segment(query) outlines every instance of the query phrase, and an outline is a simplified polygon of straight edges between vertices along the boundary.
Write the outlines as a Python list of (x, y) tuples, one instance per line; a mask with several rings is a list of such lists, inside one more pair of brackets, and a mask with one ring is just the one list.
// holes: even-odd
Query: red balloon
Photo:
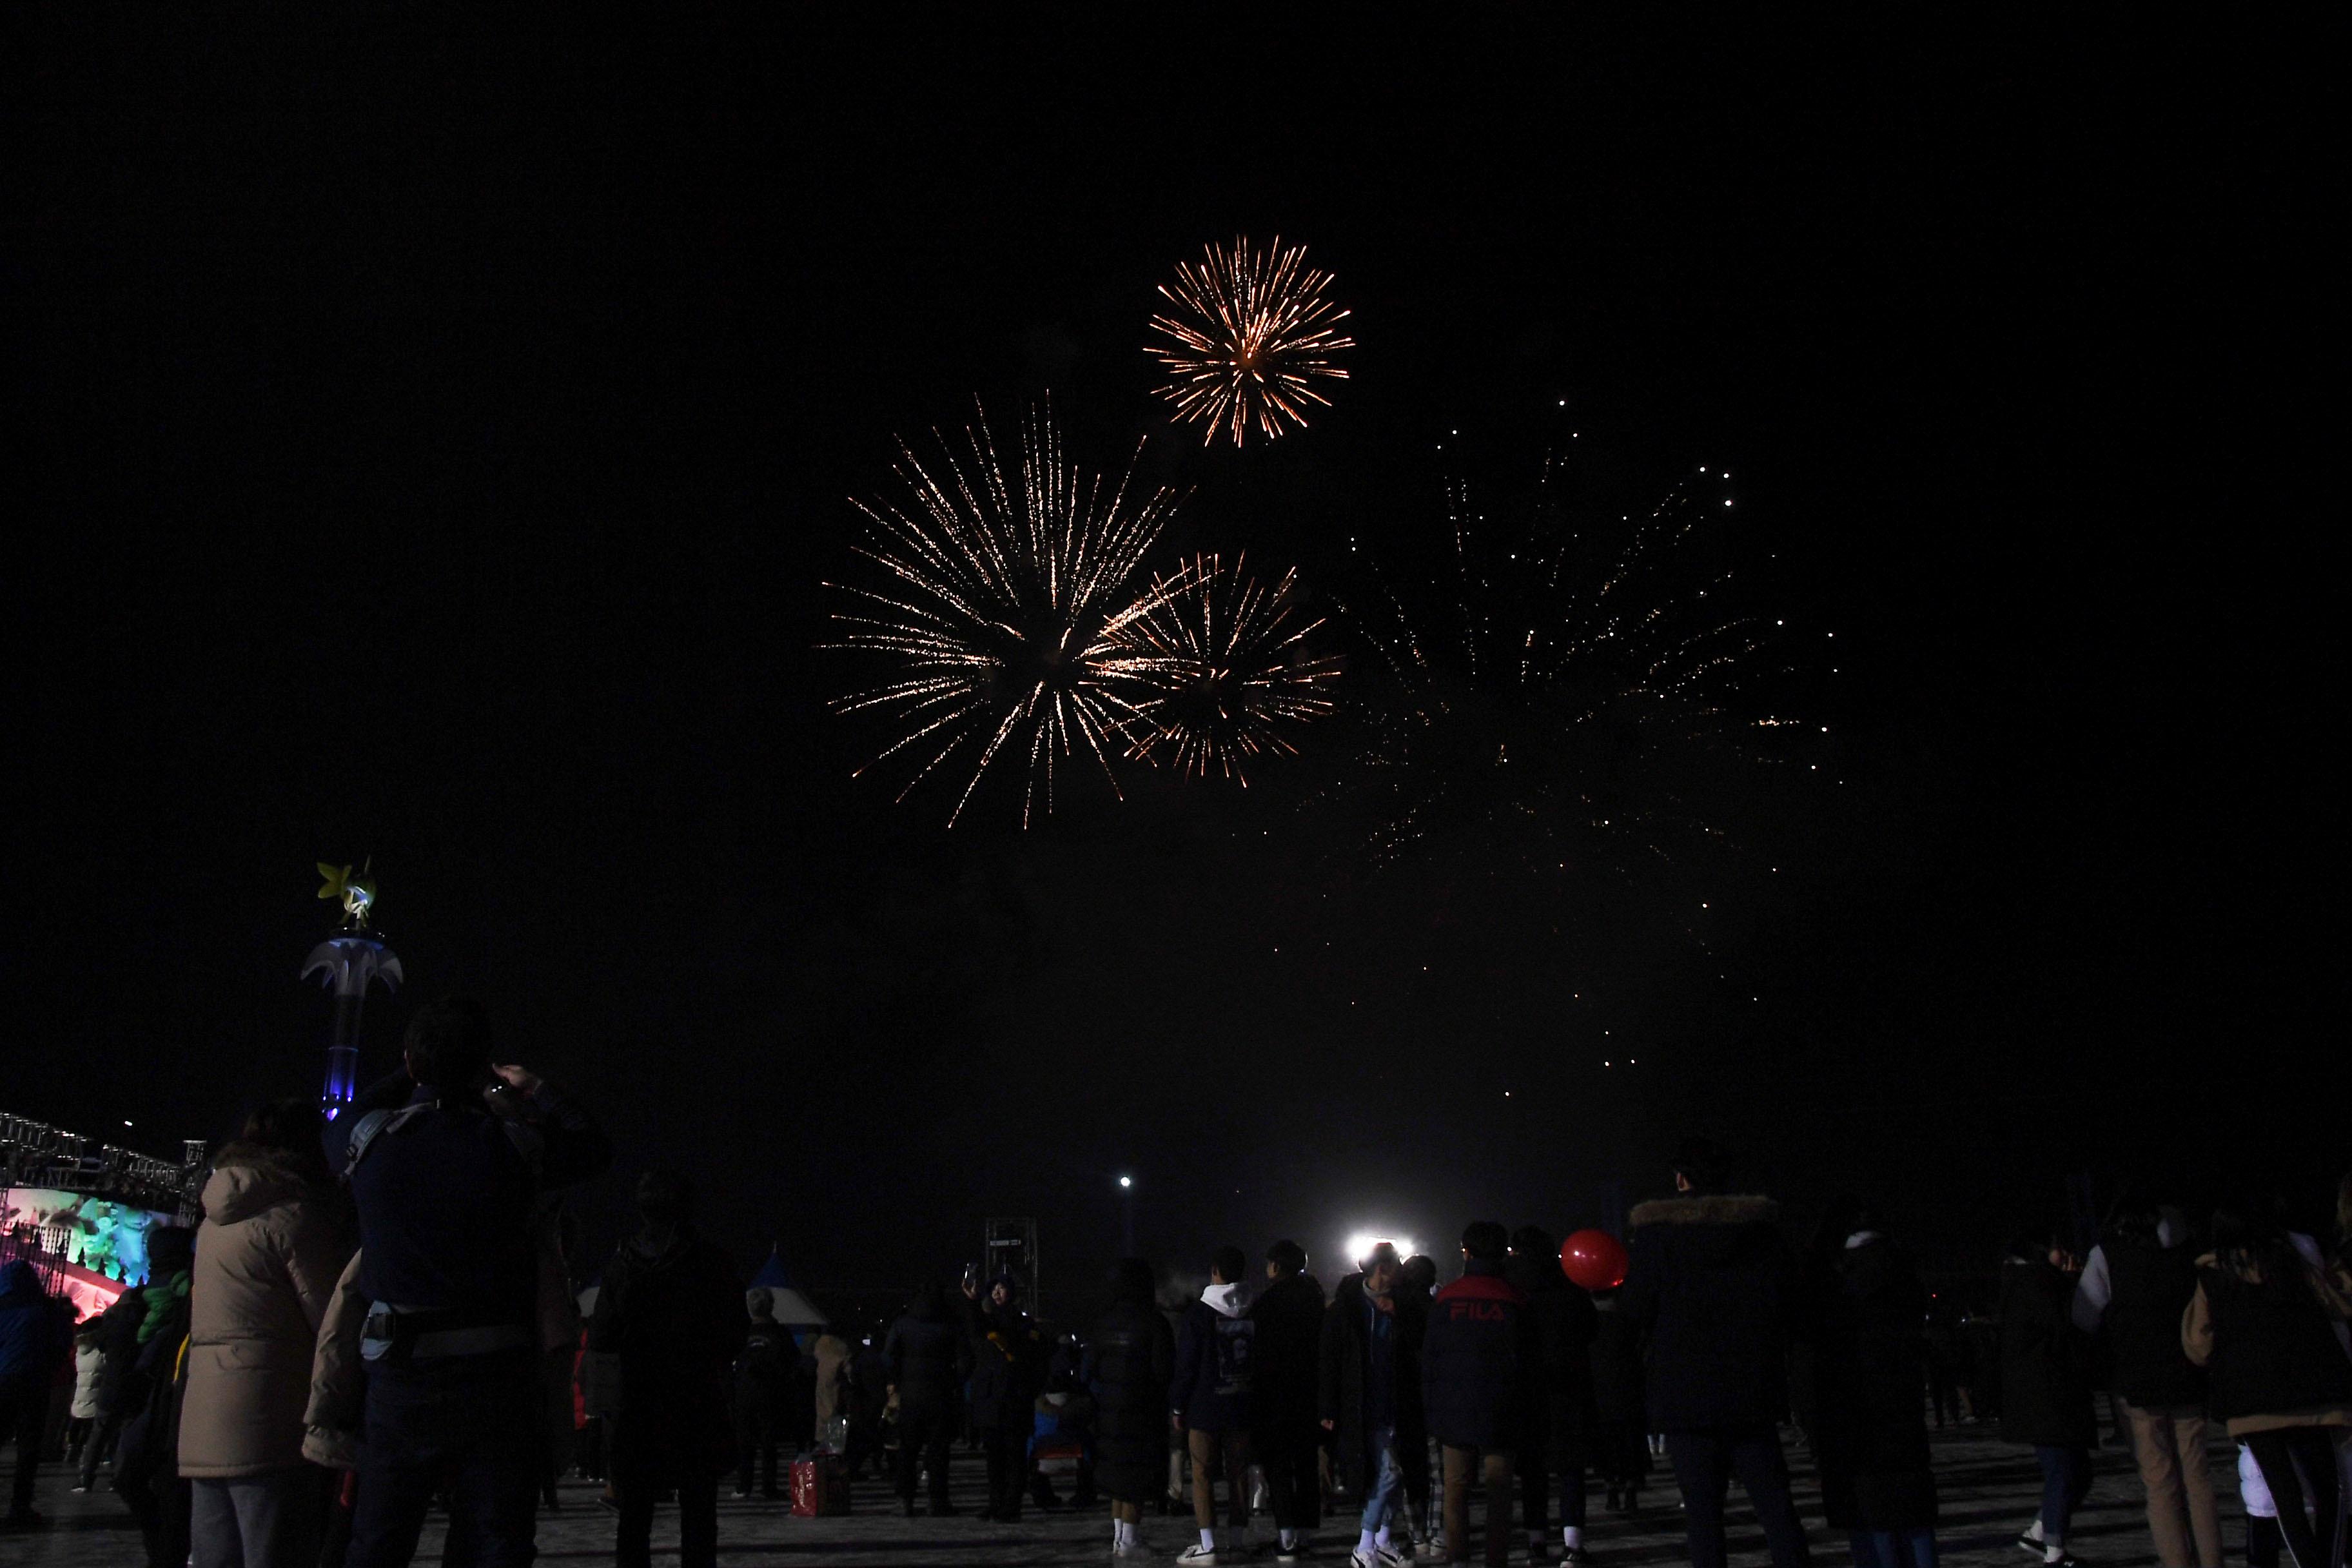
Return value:
[(1561, 1247), (1560, 1260), (1563, 1272), (1571, 1282), (1589, 1291), (1611, 1290), (1622, 1285), (1628, 1268), (1628, 1256), (1622, 1245), (1610, 1234), (1597, 1229), (1583, 1229), (1571, 1234)]

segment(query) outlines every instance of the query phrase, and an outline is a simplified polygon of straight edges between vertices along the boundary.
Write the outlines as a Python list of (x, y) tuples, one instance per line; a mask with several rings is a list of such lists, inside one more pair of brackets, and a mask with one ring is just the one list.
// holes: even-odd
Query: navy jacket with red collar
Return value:
[(1450, 1447), (1508, 1448), (1517, 1446), (1523, 1436), (1528, 1384), (1535, 1373), (1533, 1327), (1525, 1295), (1503, 1278), (1503, 1261), (1471, 1258), (1463, 1276), (1439, 1291), (1431, 1304), (1422, 1350), (1422, 1372), (1428, 1430), (1440, 1443)]

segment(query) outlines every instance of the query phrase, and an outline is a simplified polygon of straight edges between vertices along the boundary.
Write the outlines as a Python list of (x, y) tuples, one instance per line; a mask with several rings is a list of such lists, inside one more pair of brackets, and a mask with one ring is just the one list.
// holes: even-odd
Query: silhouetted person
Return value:
[(2181, 1318), (2197, 1289), (2197, 1266), (2184, 1237), (2175, 1236), (2149, 1194), (2133, 1190), (2118, 1200), (2074, 1287), (2070, 1313), (2076, 1327), (2088, 1334), (2105, 1330), (2116, 1391), (2123, 1403), (2146, 1499), (2147, 1519), (2161, 1568), (2206, 1568), (2221, 1561), (2221, 1527), (2208, 1458), (2207, 1384), (2204, 1371), (2188, 1360), (2180, 1335)]
[(1320, 1283), (1307, 1271), (1307, 1254), (1295, 1241), (1277, 1241), (1265, 1254), (1267, 1286), (1248, 1310), (1255, 1326), (1252, 1449), (1265, 1476), (1269, 1501), (1276, 1527), (1279, 1561), (1296, 1561), (1296, 1549), (1320, 1521), (1318, 1461), (1321, 1437), (1317, 1407), (1320, 1340), (1326, 1303)]
[(966, 1282), (972, 1369), (970, 1384), (972, 1422), (985, 1447), (988, 1498), (981, 1517), (1009, 1522), (1021, 1518), (1027, 1483), (1027, 1444), (1034, 1428), (1034, 1403), (1044, 1383), (1045, 1350), (1042, 1335), (1018, 1301), (1018, 1281), (1007, 1271), (992, 1281), (983, 1300), (975, 1283)]
[[(1177, 1559), (1182, 1564), (1213, 1564), (1218, 1560), (1214, 1536), (1216, 1481), (1222, 1472), (1228, 1488), (1230, 1525), (1236, 1534), (1246, 1530), (1249, 1515), (1247, 1476), (1253, 1405), (1255, 1327), (1247, 1315), (1243, 1277), (1247, 1264), (1240, 1247), (1221, 1247), (1211, 1260), (1210, 1283), (1187, 1309), (1178, 1336), (1170, 1401), (1174, 1428), (1184, 1434), (1193, 1468), (1194, 1521), (1201, 1541)], [(1245, 1543), (1236, 1539), (1232, 1550), (1246, 1556)]]
[(1359, 1540), (1350, 1559), (1351, 1568), (1398, 1568), (1411, 1557), (1392, 1545), (1393, 1523), (1404, 1481), (1406, 1453), (1427, 1448), (1419, 1360), (1422, 1321), (1401, 1298), (1402, 1266), (1392, 1244), (1376, 1244), (1360, 1272), (1343, 1278), (1325, 1315), (1319, 1352), (1318, 1421), (1334, 1436), (1336, 1469), (1350, 1498), (1361, 1498)]
[(619, 1506), (614, 1562), (622, 1568), (648, 1568), (652, 1514), (662, 1493), (674, 1492), (679, 1511), (680, 1568), (711, 1568), (716, 1561), (717, 1487), (733, 1457), (729, 1418), (730, 1367), (748, 1333), (742, 1283), (724, 1253), (693, 1229), (689, 1184), (676, 1172), (655, 1170), (642, 1174), (635, 1189), (641, 1226), (606, 1267), (588, 1333), (591, 1350), (617, 1357), (621, 1410), (608, 1464)]
[(2092, 1401), (2091, 1345), (2073, 1322), (2071, 1310), (2079, 1263), (2048, 1230), (2036, 1230), (2012, 1240), (2000, 1272), (2000, 1333), (2002, 1439), (2032, 1446), (2044, 1479), (2041, 1510), (2017, 1541), (2021, 1548), (2041, 1552), (2048, 1564), (2073, 1563), (2064, 1544), (2073, 1514), (2091, 1488), (2089, 1451), (2098, 1436)]
[(1777, 1426), (1789, 1406), (1785, 1370), (1797, 1289), (1793, 1260), (1778, 1229), (1779, 1205), (1768, 1197), (1723, 1194), (1726, 1163), (1714, 1143), (1695, 1138), (1685, 1143), (1673, 1166), (1678, 1197), (1643, 1203), (1629, 1216), (1633, 1234), (1620, 1309), (1649, 1339), (1646, 1393), (1651, 1427), (1662, 1434), (1685, 1503), (1687, 1551), (1694, 1568), (1722, 1568), (1726, 1557), (1723, 1509), (1730, 1478), (1738, 1475), (1759, 1518), (1775, 1568), (1805, 1568), (1811, 1554), (1793, 1505)]
[(1829, 1525), (1849, 1533), (1857, 1564), (1865, 1568), (1936, 1567), (1937, 1500), (1920, 1395), (1926, 1345), (1923, 1327), (1928, 1297), (1909, 1258), (1888, 1238), (1883, 1221), (1866, 1208), (1857, 1210), (1810, 1308), (1814, 1318), (1816, 1422), (1814, 1446)]
[(1444, 1523), (1449, 1562), (1469, 1562), (1469, 1493), (1482, 1481), (1486, 1495), (1485, 1558), (1490, 1568), (1506, 1563), (1511, 1542), (1514, 1450), (1524, 1438), (1531, 1401), (1539, 1392), (1539, 1363), (1525, 1296), (1505, 1278), (1507, 1247), (1506, 1232), (1496, 1221), (1477, 1221), (1465, 1227), (1462, 1239), (1464, 1275), (1439, 1290), (1431, 1304), (1421, 1355), (1423, 1395), (1430, 1434), (1442, 1447)]
[(403, 1059), (415, 1089), (399, 1109), (371, 1110), (351, 1129), (348, 1178), (361, 1228), (361, 1290), (372, 1304), (363, 1336), (367, 1394), (348, 1568), (398, 1568), (409, 1563), (434, 1493), (446, 1488), (454, 1510), (449, 1528), (469, 1542), (476, 1568), (506, 1568), (533, 1560), (540, 1452), (539, 1258), (533, 1221), (540, 1191), (595, 1175), (610, 1162), (610, 1145), (570, 1100), (522, 1066), (492, 1066), (490, 1023), (478, 1004), (454, 1000), (420, 1007), (407, 1031)]
[(1081, 1376), (1096, 1400), (1096, 1485), (1111, 1498), (1115, 1558), (1145, 1555), (1139, 1533), (1143, 1505), (1161, 1484), (1166, 1450), (1166, 1393), (1174, 1371), (1174, 1334), (1155, 1303), (1152, 1268), (1140, 1258), (1125, 1258), (1117, 1265), (1111, 1279), (1112, 1304), (1097, 1321), (1082, 1361)]
[(789, 1364), (795, 1353), (790, 1336), (772, 1318), (772, 1298), (767, 1289), (756, 1288), (747, 1293), (748, 1331), (733, 1367), (733, 1413), (740, 1465), (735, 1497), (751, 1497), (756, 1466), (761, 1496), (772, 1499), (779, 1498), (778, 1451)]
[(957, 1422), (961, 1386), (971, 1373), (971, 1345), (950, 1310), (938, 1282), (927, 1280), (885, 1337), (883, 1356), (889, 1392), (898, 1402), (899, 1444), (894, 1483), (905, 1514), (913, 1518), (918, 1465), (928, 1468), (929, 1508), (932, 1517), (950, 1516), (949, 1454)]
[(330, 1474), (304, 1459), (302, 1447), (318, 1330), (352, 1248), (351, 1228), (320, 1153), (321, 1117), (314, 1100), (275, 1101), (247, 1117), (239, 1138), (221, 1150), (204, 1188), (190, 1296), (191, 1323), (185, 1396), (178, 1437), (178, 1472), (191, 1483), (194, 1568), (310, 1568), (317, 1560), (325, 1525)]
[(1558, 1243), (1539, 1226), (1528, 1226), (1513, 1233), (1507, 1278), (1528, 1300), (1535, 1363), (1522, 1443), (1515, 1454), (1524, 1526), (1529, 1536), (1531, 1563), (1544, 1563), (1548, 1556), (1546, 1523), (1549, 1477), (1558, 1479), (1564, 1563), (1585, 1563), (1586, 1485), (1593, 1416), (1593, 1390), (1591, 1349), (1599, 1324), (1591, 1297), (1563, 1274)]
[(2267, 1200), (2242, 1196), (2221, 1206), (2213, 1217), (2212, 1251), (2198, 1260), (2199, 1283), (2181, 1326), (2184, 1349), (2210, 1376), (2210, 1410), (2250, 1451), (2276, 1510), (2277, 1526), (2297, 1564), (2341, 1564), (2346, 1559), (2346, 1514), (2336, 1444), (2352, 1420), (2352, 1360), (2336, 1328), (2352, 1311), (2352, 1283), (2340, 1266), (2327, 1267), (2316, 1245), (2290, 1235)]
[(10, 1531), (35, 1528), (43, 1521), (32, 1507), (53, 1375), (70, 1331), (31, 1263), (18, 1258), (0, 1266), (0, 1442), (13, 1436), (16, 1445), (14, 1481), (5, 1523)]

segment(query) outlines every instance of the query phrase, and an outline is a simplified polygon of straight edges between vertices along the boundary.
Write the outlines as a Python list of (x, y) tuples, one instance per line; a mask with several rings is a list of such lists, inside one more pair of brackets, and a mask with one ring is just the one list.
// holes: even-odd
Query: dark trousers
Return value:
[(1400, 1428), (1397, 1439), (1398, 1453), (1405, 1496), (1414, 1520), (1427, 1521), (1432, 1504), (1432, 1473), (1429, 1438), (1423, 1433), (1409, 1433)]
[[(715, 1568), (716, 1553), (718, 1479), (715, 1476), (677, 1475), (673, 1480), (679, 1514), (679, 1568)], [(625, 1471), (615, 1479), (618, 1505), (614, 1561), (617, 1568), (650, 1568), (650, 1531), (656, 1505), (664, 1485), (653, 1476), (634, 1476)]]
[(48, 1384), (46, 1375), (21, 1373), (0, 1379), (0, 1442), (13, 1436), (16, 1445), (13, 1487), (10, 1500), (10, 1512), (20, 1516), (31, 1510), (43, 1442), (48, 1405)]
[(739, 1398), (735, 1406), (735, 1433), (740, 1460), (736, 1489), (747, 1492), (752, 1488), (755, 1462), (760, 1471), (761, 1494), (772, 1499), (779, 1495), (778, 1456), (781, 1422), (773, 1400)]
[[(2250, 1434), (2245, 1440), (2277, 1509), (2277, 1527), (2298, 1568), (2331, 1568), (2344, 1561), (2347, 1531), (2346, 1500), (2340, 1484), (2332, 1428), (2302, 1426)], [(2310, 1482), (2307, 1505), (2304, 1480)]]
[(1276, 1527), (1280, 1530), (1312, 1530), (1320, 1521), (1321, 1493), (1318, 1465), (1320, 1429), (1315, 1424), (1272, 1426), (1256, 1434), (1256, 1458), (1264, 1472)]
[(1667, 1432), (1664, 1444), (1685, 1502), (1687, 1555), (1694, 1568), (1724, 1568), (1726, 1554), (1724, 1509), (1731, 1477), (1737, 1474), (1761, 1523), (1774, 1568), (1807, 1568), (1810, 1559), (1808, 1544), (1791, 1500), (1789, 1478), (1777, 1431), (1769, 1424)]
[(92, 1428), (79, 1453), (79, 1484), (86, 1490), (95, 1484), (96, 1472), (100, 1464), (112, 1454), (122, 1422), (121, 1415), (110, 1412), (102, 1412), (94, 1421)]
[(956, 1420), (953, 1412), (946, 1408), (916, 1406), (901, 1408), (898, 1429), (899, 1442), (896, 1463), (895, 1489), (900, 1500), (910, 1502), (914, 1499), (919, 1464), (929, 1468), (929, 1501), (935, 1515), (949, 1507), (949, 1455)]
[(1580, 1529), (1586, 1524), (1585, 1457), (1580, 1446), (1555, 1445), (1549, 1453), (1532, 1449), (1517, 1456), (1523, 1528), (1533, 1537), (1548, 1532), (1548, 1481), (1556, 1470), (1559, 1485), (1560, 1525)]
[(446, 1488), (451, 1503), (450, 1533), (469, 1539), (477, 1568), (520, 1568), (533, 1560), (540, 1453), (538, 1360), (528, 1350), (369, 1368), (352, 1537), (345, 1568), (405, 1568), (415, 1555), (418, 1534), (436, 1493)]
[(1021, 1515), (1028, 1472), (1027, 1440), (1031, 1426), (999, 1423), (982, 1429), (985, 1448), (989, 1509), (1000, 1519), (1016, 1519)]
[(2035, 1451), (2043, 1479), (2042, 1500), (2039, 1517), (2045, 1540), (2065, 1541), (2073, 1513), (2091, 1489), (2091, 1472), (2088, 1449), (2083, 1447), (2037, 1446)]

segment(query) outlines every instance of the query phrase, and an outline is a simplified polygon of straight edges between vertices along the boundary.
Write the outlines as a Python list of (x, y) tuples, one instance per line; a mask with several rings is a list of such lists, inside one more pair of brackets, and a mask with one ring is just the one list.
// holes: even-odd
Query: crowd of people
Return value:
[(1790, 1249), (1773, 1200), (1732, 1190), (1721, 1152), (1696, 1139), (1673, 1162), (1674, 1195), (1634, 1207), (1622, 1277), (1571, 1281), (1550, 1234), (1478, 1219), (1461, 1231), (1458, 1273), (1379, 1243), (1327, 1293), (1297, 1242), (1214, 1251), (1200, 1290), (1172, 1303), (1150, 1262), (1121, 1259), (1104, 1311), (1081, 1333), (1050, 1333), (1026, 1310), (1014, 1277), (925, 1282), (883, 1333), (794, 1335), (694, 1223), (692, 1190), (675, 1172), (638, 1176), (635, 1226), (583, 1295), (572, 1279), (562, 1191), (609, 1166), (612, 1145), (573, 1100), (523, 1067), (498, 1063), (483, 1011), (458, 1001), (420, 1008), (406, 1035), (403, 1071), (331, 1126), (306, 1100), (266, 1104), (210, 1162), (200, 1227), (151, 1232), (149, 1279), (79, 1326), (22, 1260), (0, 1267), (0, 1432), (18, 1443), (8, 1525), (27, 1529), (53, 1384), (70, 1390), (65, 1436), (79, 1491), (103, 1468), (141, 1526), (153, 1568), (388, 1568), (411, 1562), (430, 1510), (447, 1510), (446, 1563), (527, 1564), (560, 1468), (574, 1459), (604, 1481), (623, 1568), (648, 1564), (656, 1509), (676, 1508), (684, 1568), (716, 1561), (719, 1488), (779, 1497), (779, 1449), (814, 1449), (824, 1473), (885, 1472), (905, 1515), (950, 1516), (950, 1455), (961, 1440), (985, 1454), (984, 1520), (1063, 1504), (1047, 1471), (1067, 1470), (1077, 1507), (1108, 1500), (1114, 1558), (1143, 1556), (1145, 1516), (1191, 1508), (1180, 1563), (1308, 1557), (1328, 1511), (1351, 1520), (1353, 1568), (1390, 1568), (1418, 1557), (1590, 1563), (1588, 1493), (1629, 1514), (1660, 1457), (1675, 1479), (1694, 1568), (1722, 1568), (1729, 1482), (1740, 1481), (1777, 1568), (1811, 1561), (1782, 1442), (1791, 1416), (1819, 1471), (1822, 1518), (1864, 1568), (1937, 1568), (1938, 1499), (1927, 1421), (1998, 1413), (2001, 1437), (2032, 1447), (2044, 1484), (2017, 1543), (2055, 1568), (2071, 1568), (2102, 1390), (2120, 1405), (2163, 1568), (2217, 1568), (2225, 1552), (2207, 1448), (2217, 1422), (2235, 1446), (2251, 1564), (2343, 1568), (2352, 1414), (2352, 1177), (2331, 1237), (2292, 1231), (2273, 1201), (2231, 1199), (2198, 1241), (2183, 1214), (2127, 1193), (2084, 1258), (2054, 1233), (2021, 1233), (2005, 1251), (1993, 1341), (1971, 1358), (1882, 1218), (1858, 1205), (1835, 1207), (1809, 1253)]

